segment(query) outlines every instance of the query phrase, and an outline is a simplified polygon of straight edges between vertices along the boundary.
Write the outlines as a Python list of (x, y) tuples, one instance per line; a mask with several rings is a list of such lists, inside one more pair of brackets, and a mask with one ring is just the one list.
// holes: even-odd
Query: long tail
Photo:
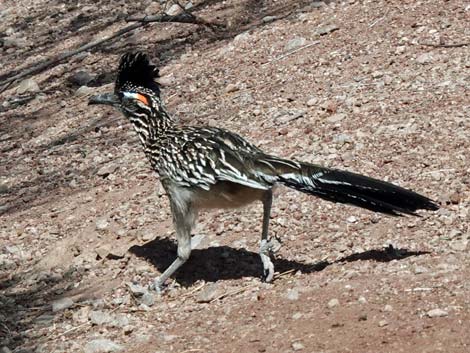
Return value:
[(326, 168), (306, 163), (298, 163), (266, 155), (262, 162), (270, 164), (276, 171), (277, 181), (289, 187), (321, 198), (329, 201), (350, 204), (374, 211), (397, 216), (403, 214), (416, 215), (415, 211), (421, 209), (436, 210), (440, 207), (433, 200), (407, 189), (379, 180), (350, 172)]

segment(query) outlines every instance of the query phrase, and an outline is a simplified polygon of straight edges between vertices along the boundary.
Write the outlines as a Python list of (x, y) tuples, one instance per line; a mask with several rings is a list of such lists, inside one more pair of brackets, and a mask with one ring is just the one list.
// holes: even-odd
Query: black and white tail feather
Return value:
[(428, 198), (405, 188), (383, 181), (351, 172), (327, 168), (307, 163), (299, 163), (274, 157), (264, 158), (276, 171), (276, 181), (286, 186), (321, 198), (329, 201), (354, 205), (373, 211), (395, 216), (404, 214), (417, 215), (416, 211), (421, 209), (432, 210), (437, 210), (439, 206), (435, 202)]

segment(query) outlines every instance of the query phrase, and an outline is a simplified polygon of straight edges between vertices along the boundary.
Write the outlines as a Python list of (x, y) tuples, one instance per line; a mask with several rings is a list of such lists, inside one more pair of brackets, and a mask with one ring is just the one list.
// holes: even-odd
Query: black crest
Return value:
[(115, 92), (117, 93), (123, 89), (123, 87), (141, 87), (149, 89), (160, 95), (159, 84), (153, 80), (159, 76), (158, 68), (151, 64), (147, 55), (142, 52), (130, 52), (125, 54), (121, 57), (115, 87)]

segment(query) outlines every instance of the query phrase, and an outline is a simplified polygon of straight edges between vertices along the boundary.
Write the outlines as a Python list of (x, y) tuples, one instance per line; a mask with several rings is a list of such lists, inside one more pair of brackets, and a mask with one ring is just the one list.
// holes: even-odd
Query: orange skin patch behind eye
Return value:
[(149, 104), (149, 102), (147, 98), (143, 95), (137, 93), (136, 96), (137, 99), (143, 103), (148, 106)]

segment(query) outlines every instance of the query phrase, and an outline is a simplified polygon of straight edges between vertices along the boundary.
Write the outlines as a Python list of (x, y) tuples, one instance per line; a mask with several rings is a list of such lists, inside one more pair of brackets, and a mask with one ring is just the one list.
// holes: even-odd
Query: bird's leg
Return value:
[(154, 288), (157, 292), (161, 292), (165, 281), (171, 276), (189, 259), (191, 252), (191, 229), (195, 221), (195, 213), (189, 204), (182, 207), (170, 200), (171, 207), (173, 218), (173, 222), (176, 230), (177, 244), (177, 257), (171, 265), (158, 277), (154, 281)]
[(269, 224), (272, 202), (272, 190), (267, 190), (262, 200), (263, 204), (263, 216), (262, 235), (260, 245), (260, 249), (259, 253), (263, 266), (263, 280), (267, 282), (271, 282), (273, 278), (274, 274), (274, 266), (270, 258), (271, 247), (271, 243), (268, 239), (268, 232)]

